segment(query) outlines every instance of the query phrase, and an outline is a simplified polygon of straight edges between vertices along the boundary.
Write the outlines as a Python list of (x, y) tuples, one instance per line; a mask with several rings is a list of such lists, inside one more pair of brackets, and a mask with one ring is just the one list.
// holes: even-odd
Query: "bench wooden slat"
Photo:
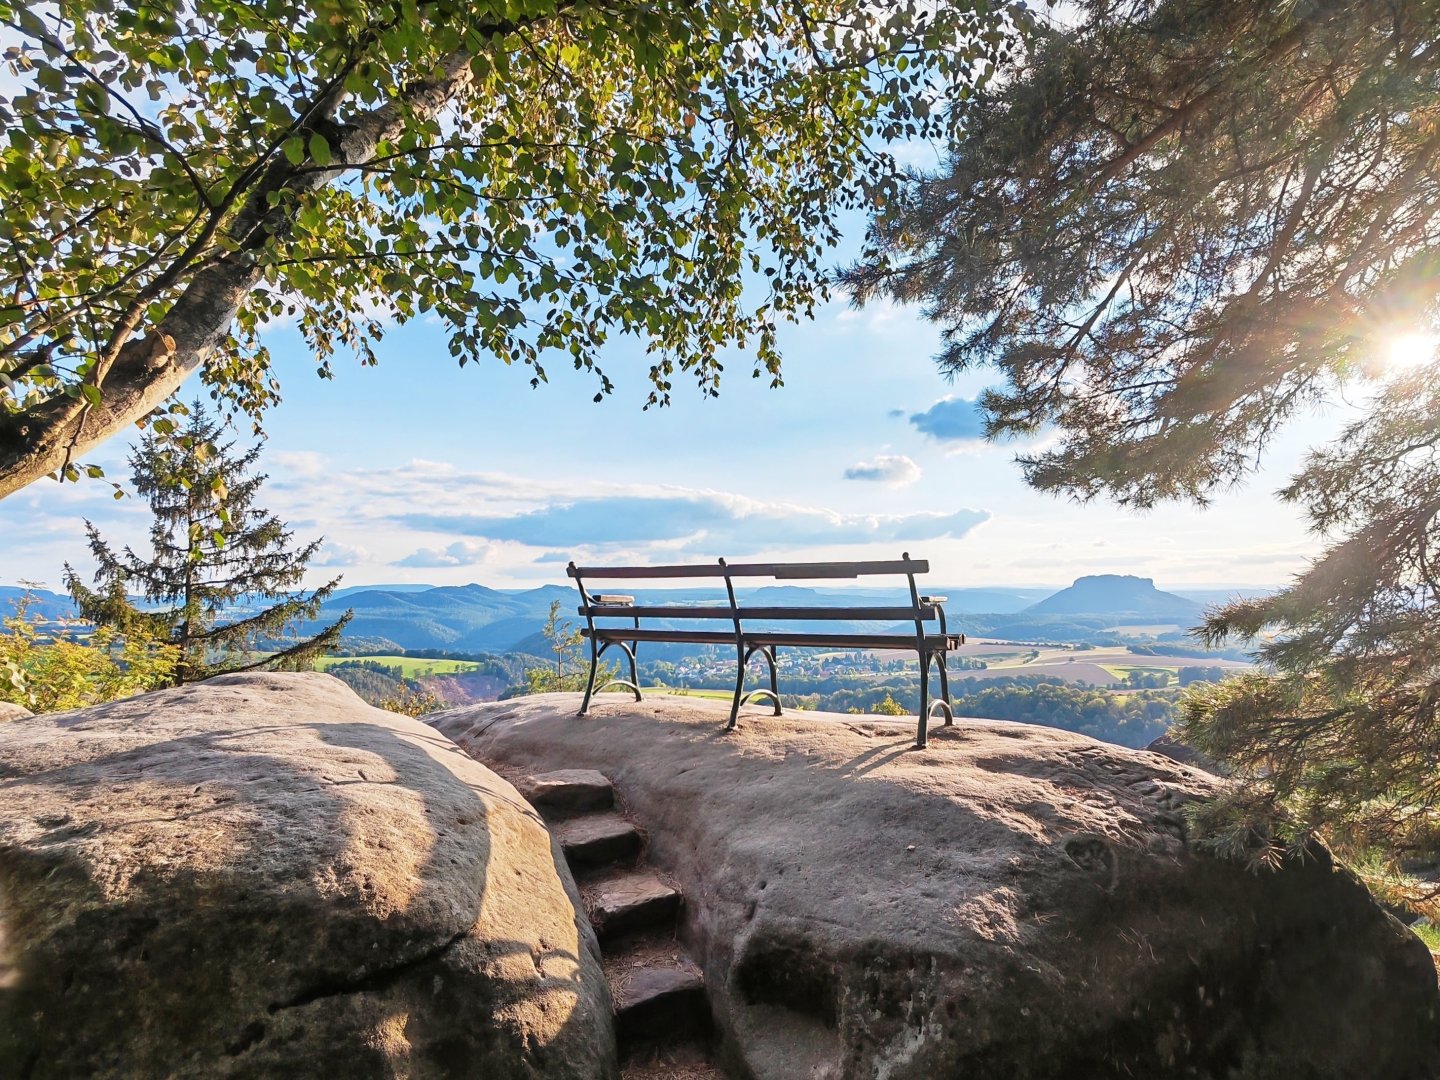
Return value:
[[(737, 617), (748, 620), (785, 621), (825, 621), (848, 620), (899, 621), (916, 619), (916, 607), (853, 607), (849, 608), (751, 607), (730, 608), (594, 605), (588, 608), (582, 605), (577, 610), (579, 615), (600, 618), (630, 617), (672, 619), (713, 619), (732, 620)], [(934, 605), (922, 605), (917, 611), (921, 619), (932, 620), (937, 616)]]
[[(639, 641), (713, 644), (735, 644), (737, 635), (732, 631), (693, 631), (624, 627), (595, 627), (594, 634), (595, 639), (605, 641)], [(582, 628), (579, 633), (584, 637), (591, 637), (591, 631), (587, 628)]]
[(782, 621), (786, 620), (809, 621), (863, 620), (884, 621), (899, 621), (914, 620), (918, 616), (926, 621), (937, 618), (937, 609), (933, 606), (921, 605), (918, 609), (914, 606), (829, 608), (825, 607), (806, 608), (794, 607), (740, 607), (741, 616), (747, 620)]
[[(737, 615), (737, 609), (727, 607), (657, 606), (592, 606), (588, 608), (583, 605), (576, 609), (579, 615), (597, 618), (623, 618), (708, 619), (732, 621)], [(742, 617), (749, 617), (749, 610), (741, 608), (738, 613)]]
[[(851, 649), (916, 649), (917, 639), (914, 634), (817, 634), (774, 632), (756, 632), (746, 631), (743, 636), (747, 644), (782, 646)], [(957, 635), (927, 634), (924, 639), (927, 648), (953, 648)]]
[[(745, 631), (742, 636), (747, 645), (755, 645), (844, 649), (915, 649), (917, 640), (914, 634), (835, 634), (773, 633)], [(626, 627), (596, 627), (594, 633), (595, 639), (606, 641), (635, 641), (725, 644), (736, 644), (736, 636), (733, 632), (715, 631), (687, 631)], [(958, 646), (958, 635), (928, 634), (924, 639), (928, 648), (953, 648)], [(581, 629), (582, 637), (590, 637), (590, 629)]]
[(728, 569), (731, 577), (770, 577), (779, 580), (833, 578), (854, 578), (860, 576), (928, 573), (929, 567), (928, 560), (905, 560), (837, 562), (729, 564)]
[(572, 578), (625, 579), (713, 577), (723, 578), (725, 571), (718, 563), (643, 567), (568, 567), (567, 574)]
[(727, 573), (732, 577), (770, 577), (778, 580), (836, 578), (852, 578), (863, 576), (929, 573), (928, 560), (905, 560), (795, 563), (735, 563), (723, 568), (718, 564), (692, 564), (645, 567), (567, 567), (567, 574), (573, 578), (619, 579), (712, 577), (723, 578)]

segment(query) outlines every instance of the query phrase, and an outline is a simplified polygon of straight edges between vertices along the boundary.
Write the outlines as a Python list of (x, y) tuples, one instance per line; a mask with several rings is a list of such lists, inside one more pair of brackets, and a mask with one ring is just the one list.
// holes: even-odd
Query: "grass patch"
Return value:
[(477, 662), (449, 659), (429, 659), (399, 655), (382, 655), (378, 656), (328, 656), (317, 658), (314, 662), (316, 670), (326, 671), (335, 666), (348, 663), (374, 663), (386, 667), (399, 667), (404, 678), (413, 678), (419, 675), (445, 675), (478, 671), (480, 666)]
[(1440, 953), (1440, 927), (1433, 925), (1417, 925), (1410, 927), (1425, 943), (1433, 953)]
[(730, 691), (711, 689), (683, 688), (672, 687), (661, 684), (656, 684), (643, 689), (684, 696), (691, 696), (726, 701), (731, 701), (734, 695)]
[(1184, 665), (1159, 665), (1151, 663), (1139, 664), (1101, 663), (1097, 665), (1116, 676), (1118, 680), (1124, 680), (1133, 672), (1142, 675), (1167, 675), (1173, 678), (1178, 678), (1179, 667)]

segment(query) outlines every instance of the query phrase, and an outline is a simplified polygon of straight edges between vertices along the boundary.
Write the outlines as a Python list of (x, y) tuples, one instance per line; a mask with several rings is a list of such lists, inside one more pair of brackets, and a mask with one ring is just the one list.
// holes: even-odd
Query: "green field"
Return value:
[(468, 661), (443, 659), (429, 659), (399, 655), (382, 655), (378, 656), (328, 656), (317, 658), (314, 663), (317, 670), (324, 671), (341, 664), (350, 663), (374, 663), (386, 667), (399, 667), (405, 679), (423, 675), (443, 675), (479, 671), (480, 664)]
[(726, 701), (732, 700), (734, 694), (730, 691), (713, 689), (679, 688), (656, 684), (643, 688), (654, 692), (715, 699)]
[(1205, 666), (1204, 661), (1176, 659), (1172, 662), (1159, 664), (1151, 662), (1152, 658), (1146, 657), (1146, 663), (1124, 664), (1106, 663), (1099, 665), (1114, 675), (1119, 680), (1123, 680), (1133, 672), (1138, 672), (1143, 675), (1162, 674), (1177, 676), (1180, 668), (1187, 666)]

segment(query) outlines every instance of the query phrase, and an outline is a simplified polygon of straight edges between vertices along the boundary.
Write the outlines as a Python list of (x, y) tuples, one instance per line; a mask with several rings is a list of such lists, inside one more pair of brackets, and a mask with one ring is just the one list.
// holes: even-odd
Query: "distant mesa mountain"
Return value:
[(1152, 579), (1128, 575), (1096, 575), (1078, 578), (1072, 585), (1025, 609), (1025, 615), (1093, 615), (1142, 616), (1146, 618), (1180, 622), (1198, 620), (1202, 612), (1201, 605), (1192, 600), (1156, 589)]

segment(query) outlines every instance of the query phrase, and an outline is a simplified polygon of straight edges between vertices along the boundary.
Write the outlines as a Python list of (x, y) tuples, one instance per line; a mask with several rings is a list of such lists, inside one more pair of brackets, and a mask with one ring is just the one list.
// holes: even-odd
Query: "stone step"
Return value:
[(617, 1000), (615, 1018), (617, 1038), (623, 1043), (689, 1033), (704, 1025), (706, 1002), (703, 978), (699, 973), (675, 968), (650, 968), (635, 970), (623, 995)]
[(651, 1044), (638, 1044), (628, 1049), (621, 1066), (621, 1080), (728, 1080), (728, 1076), (714, 1061), (710, 1048), (700, 1040), (691, 1039), (678, 1043), (667, 1039)]
[(637, 869), (608, 874), (584, 882), (581, 886), (586, 912), (598, 935), (604, 940), (645, 928), (672, 925), (681, 904), (681, 894), (652, 871)]
[(668, 1043), (708, 1031), (709, 1015), (703, 977), (698, 967), (674, 941), (663, 937), (644, 937), (630, 940), (625, 946), (604, 955), (602, 961), (614, 1003), (616, 1032), (623, 1054), (629, 1048), (663, 1039)]
[(632, 860), (641, 848), (641, 837), (634, 825), (613, 813), (601, 812), (568, 819), (555, 824), (551, 830), (553, 836), (558, 840), (571, 867), (575, 871)]
[(587, 811), (609, 809), (614, 804), (614, 791), (610, 780), (599, 771), (574, 769), (555, 771), (527, 776), (520, 779), (516, 785), (522, 796), (544, 815), (577, 813)]

